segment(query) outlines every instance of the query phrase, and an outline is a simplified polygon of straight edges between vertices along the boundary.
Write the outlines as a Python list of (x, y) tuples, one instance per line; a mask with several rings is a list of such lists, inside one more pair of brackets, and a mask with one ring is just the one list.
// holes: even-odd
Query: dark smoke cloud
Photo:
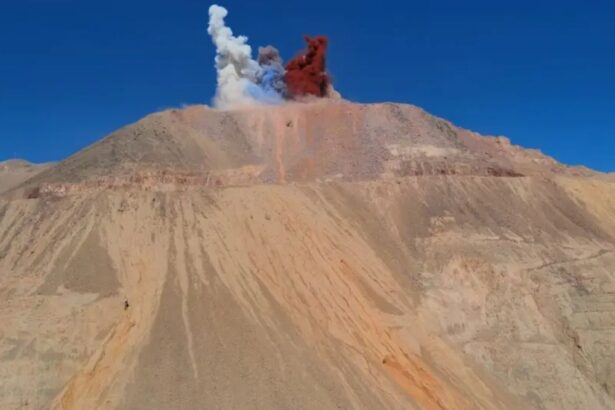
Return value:
[(258, 82), (261, 88), (268, 94), (276, 95), (286, 99), (287, 93), (287, 88), (284, 80), (285, 72), (283, 61), (277, 49), (272, 46), (268, 46), (264, 47), (259, 47), (259, 52), (257, 61), (261, 69), (258, 76)]
[(283, 61), (280, 55), (278, 50), (270, 45), (265, 47), (259, 47), (259, 51), (257, 61), (259, 65), (267, 65), (278, 64), (282, 65)]
[(293, 98), (312, 95), (312, 96), (323, 97), (327, 96), (330, 83), (330, 78), (326, 71), (326, 56), (328, 41), (327, 37), (323, 36), (310, 37), (304, 36), (308, 48), (289, 62), (286, 67), (286, 74), (285, 79), (289, 96)]

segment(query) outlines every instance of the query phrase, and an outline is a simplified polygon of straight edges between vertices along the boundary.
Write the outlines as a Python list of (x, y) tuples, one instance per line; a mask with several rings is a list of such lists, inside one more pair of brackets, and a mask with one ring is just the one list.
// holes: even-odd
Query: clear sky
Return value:
[[(615, 2), (611, 1), (409, 1), (334, 1), (231, 0), (218, 2), (229, 9), (228, 23), (236, 34), (247, 34), (253, 47), (273, 43), (287, 60), (303, 45), (302, 34), (327, 34), (330, 38), (329, 66), (336, 88), (348, 99), (360, 102), (392, 101), (414, 104), (466, 128), (486, 134), (509, 136), (515, 144), (537, 148), (567, 164), (583, 164), (602, 171), (615, 171)], [(210, 103), (215, 88), (214, 49), (206, 33), (208, 1), (199, 0), (2, 0), (0, 19), (0, 160), (18, 156), (35, 162), (60, 160), (116, 129), (154, 111), (194, 103)]]

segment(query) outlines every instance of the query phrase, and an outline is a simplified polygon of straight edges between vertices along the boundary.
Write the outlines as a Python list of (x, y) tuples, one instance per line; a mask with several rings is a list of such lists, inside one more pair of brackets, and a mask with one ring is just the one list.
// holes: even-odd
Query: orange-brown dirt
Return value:
[(567, 167), (538, 152), (514, 146), (504, 137), (486, 137), (458, 128), (415, 107), (395, 104), (355, 105), (340, 100), (225, 111), (198, 106), (152, 114), (65, 160), (9, 182), (0, 197), (0, 409), (181, 409), (194, 408), (339, 409), (607, 409), (615, 407), (615, 179), (586, 169)]

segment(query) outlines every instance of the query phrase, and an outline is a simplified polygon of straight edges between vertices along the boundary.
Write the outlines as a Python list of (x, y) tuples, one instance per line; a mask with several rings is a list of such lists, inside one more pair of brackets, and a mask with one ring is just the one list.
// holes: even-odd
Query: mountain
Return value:
[(506, 138), (480, 136), (406, 104), (359, 105), (341, 101), (324, 102), (224, 111), (198, 106), (152, 114), (9, 189), (0, 198), (0, 408), (111, 409), (246, 408), (287, 409), (606, 409), (615, 407), (615, 179), (590, 170), (565, 166), (539, 152), (512, 145)]

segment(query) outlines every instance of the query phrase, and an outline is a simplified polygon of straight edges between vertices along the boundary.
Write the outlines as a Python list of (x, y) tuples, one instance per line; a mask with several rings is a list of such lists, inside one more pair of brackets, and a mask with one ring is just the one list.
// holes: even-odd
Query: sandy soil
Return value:
[(18, 186), (25, 181), (31, 178), (37, 174), (51, 167), (54, 164), (34, 164), (20, 160), (9, 160), (0, 162), (0, 194)]
[(615, 183), (586, 169), (567, 168), (540, 153), (513, 146), (505, 138), (483, 137), (433, 117), (414, 107), (388, 104), (366, 106), (337, 102), (226, 112), (197, 107), (158, 113), (120, 131), (7, 192), (0, 201), (0, 408), (115, 409), (174, 409), (178, 408), (355, 409), (606, 409), (615, 407)]

